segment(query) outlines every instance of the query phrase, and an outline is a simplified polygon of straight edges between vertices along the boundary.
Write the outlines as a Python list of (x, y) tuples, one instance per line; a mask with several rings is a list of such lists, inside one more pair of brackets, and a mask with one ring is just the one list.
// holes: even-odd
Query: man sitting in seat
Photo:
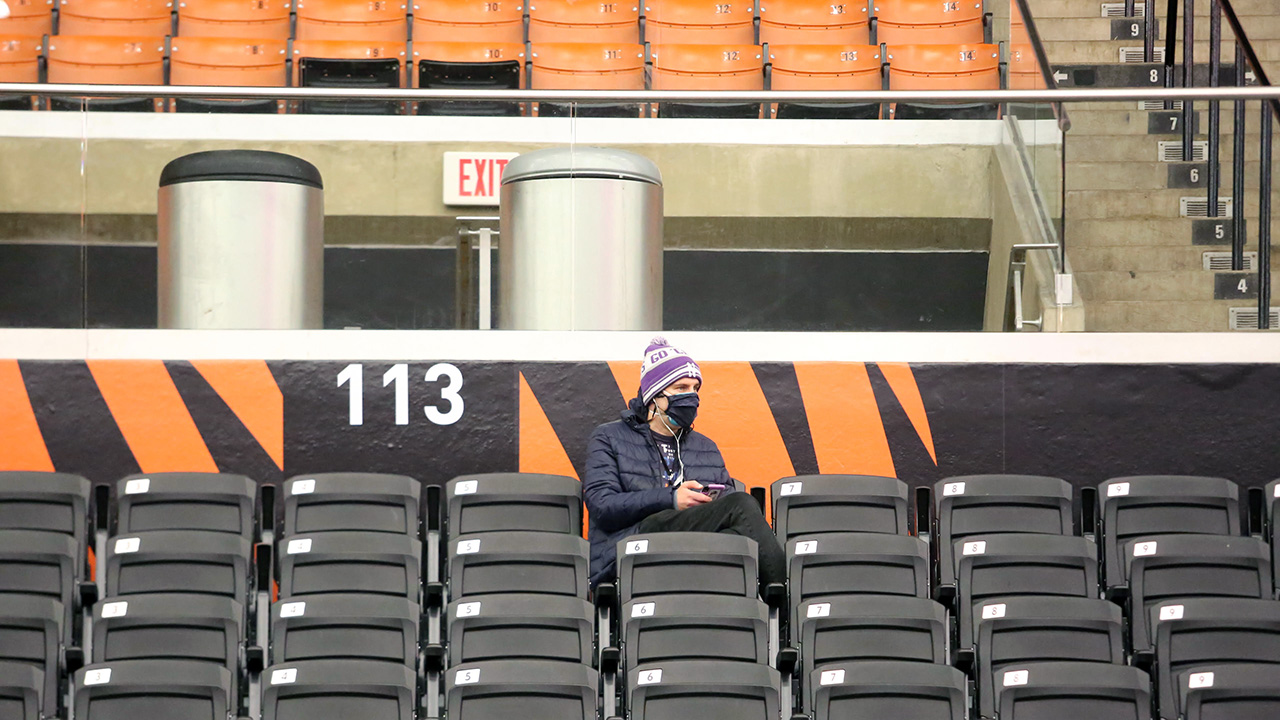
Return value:
[(616, 544), (630, 535), (659, 532), (728, 532), (748, 537), (758, 544), (759, 586), (785, 582), (785, 555), (754, 499), (747, 493), (737, 492), (715, 442), (692, 429), (697, 412), (702, 376), (697, 362), (659, 337), (652, 340), (643, 360), (638, 396), (631, 400), (619, 419), (596, 427), (589, 441), (586, 472), (583, 483), (584, 500), (589, 512), (589, 540), (591, 544), (591, 587), (615, 577)]

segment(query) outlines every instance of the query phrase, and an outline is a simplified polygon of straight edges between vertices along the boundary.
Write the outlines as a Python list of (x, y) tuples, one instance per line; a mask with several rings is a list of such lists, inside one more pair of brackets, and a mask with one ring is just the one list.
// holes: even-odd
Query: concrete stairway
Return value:
[[(1229, 218), (1195, 220), (1181, 216), (1182, 198), (1206, 199), (1206, 163), (1166, 162), (1159, 155), (1160, 142), (1181, 142), (1181, 132), (1151, 120), (1153, 114), (1135, 102), (1076, 104), (1067, 107), (1074, 125), (1066, 140), (1065, 214), (1067, 251), (1085, 304), (1088, 331), (1227, 331), (1232, 306), (1256, 309), (1256, 274), (1206, 269), (1206, 252), (1230, 254), (1230, 240), (1217, 238), (1214, 225), (1231, 222)], [(1142, 48), (1142, 38), (1110, 41), (1113, 20), (1103, 17), (1102, 0), (1029, 0), (1051, 62), (1057, 67), (1071, 65), (1118, 66), (1122, 48)], [(1234, 0), (1233, 4), (1274, 82), (1280, 77), (1280, 3), (1276, 0)], [(1248, 222), (1248, 253), (1257, 248), (1260, 110), (1254, 102), (1246, 115), (1246, 190), (1243, 207)], [(1222, 199), (1232, 196), (1232, 103), (1222, 104)], [(1197, 38), (1208, 39), (1208, 0), (1196, 0)], [(1280, 245), (1280, 187), (1272, 186), (1272, 236)], [(1206, 139), (1208, 103), (1196, 103), (1200, 141)], [(1233, 61), (1235, 48), (1225, 21), (1223, 61)], [(1180, 174), (1185, 186), (1194, 167), (1197, 186), (1175, 189), (1174, 174)], [(1198, 64), (1208, 64), (1208, 43), (1196, 42)], [(1156, 0), (1161, 24), (1158, 47), (1163, 47), (1165, 2)], [(1280, 252), (1273, 252), (1272, 267), (1280, 274)], [(1273, 306), (1280, 305), (1280, 288), (1273, 288)]]

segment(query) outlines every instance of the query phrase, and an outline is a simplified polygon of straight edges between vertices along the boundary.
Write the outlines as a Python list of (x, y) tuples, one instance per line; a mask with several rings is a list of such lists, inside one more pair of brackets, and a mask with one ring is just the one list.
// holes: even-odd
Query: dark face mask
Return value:
[(697, 392), (689, 392), (673, 395), (667, 395), (668, 405), (665, 415), (680, 428), (690, 428), (694, 422), (697, 414), (699, 403), (699, 397)]

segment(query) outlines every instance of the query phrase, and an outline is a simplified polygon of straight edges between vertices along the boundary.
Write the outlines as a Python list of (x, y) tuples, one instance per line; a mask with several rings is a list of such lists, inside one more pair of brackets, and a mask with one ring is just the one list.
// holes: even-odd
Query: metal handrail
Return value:
[(334, 88), (114, 85), (28, 83), (0, 83), (0, 94), (98, 98), (130, 98), (281, 99), (287, 100), (320, 99), (432, 101), (455, 101), (476, 100), (522, 102), (685, 102), (708, 101), (759, 103), (790, 102), (911, 102), (952, 104), (1021, 102), (1028, 103), (1100, 102), (1139, 100), (1265, 100), (1273, 102), (1280, 108), (1280, 88), (1265, 86), (1202, 88), (1079, 88), (1002, 90), (728, 91), (614, 90), (457, 90), (373, 88)]
[[(1016, 0), (1040, 69), (1047, 87), (1053, 90), (1060, 89), (1050, 63), (1035, 21), (1029, 7), (1028, 0)], [(1053, 102), (1052, 107), (1060, 129), (1064, 132), (1070, 131), (1071, 126), (1070, 117), (1061, 102)]]

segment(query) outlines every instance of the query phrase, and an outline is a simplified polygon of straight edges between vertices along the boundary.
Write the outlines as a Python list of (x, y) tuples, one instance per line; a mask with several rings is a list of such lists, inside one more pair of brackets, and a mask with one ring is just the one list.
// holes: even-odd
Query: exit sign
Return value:
[(443, 201), (445, 205), (462, 206), (498, 206), (502, 174), (508, 162), (519, 153), (485, 152), (445, 152), (443, 163)]

